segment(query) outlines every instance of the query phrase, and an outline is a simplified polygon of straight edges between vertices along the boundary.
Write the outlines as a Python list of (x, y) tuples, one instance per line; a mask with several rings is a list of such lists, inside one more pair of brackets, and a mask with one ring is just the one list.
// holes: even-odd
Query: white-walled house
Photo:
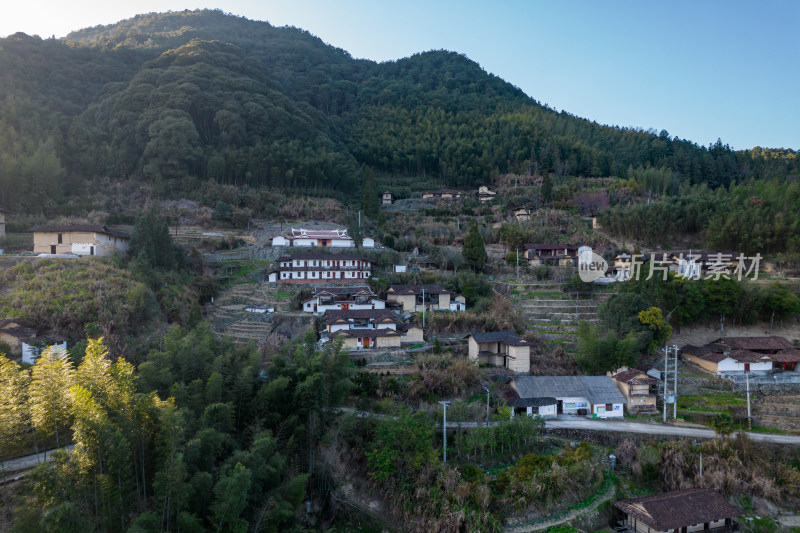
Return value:
[[(314, 246), (328, 248), (352, 248), (356, 246), (354, 241), (347, 233), (347, 229), (323, 230), (311, 230), (300, 228), (291, 228), (291, 233), (288, 235), (280, 235), (273, 237), (272, 242), (273, 247), (279, 246), (310, 247)], [(362, 242), (362, 248), (374, 248), (375, 244), (374, 239), (370, 237), (363, 237)]]
[(437, 311), (465, 311), (465, 297), (448, 291), (439, 285), (435, 284), (418, 284), (416, 285), (392, 285), (387, 291), (387, 300), (396, 304), (401, 307), (403, 311), (408, 312)]
[(58, 335), (46, 335), (41, 337), (37, 337), (22, 342), (22, 363), (34, 364), (35, 359), (49, 347), (52, 353), (60, 357), (67, 356), (67, 344), (66, 339)]
[(335, 282), (340, 283), (362, 283), (371, 277), (373, 261), (361, 256), (341, 254), (303, 253), (280, 257), (277, 261), (277, 265), (269, 275), (269, 282), (290, 283), (294, 284)]
[(392, 311), (388, 309), (373, 309), (357, 310), (349, 309), (347, 310), (326, 310), (323, 316), (325, 320), (326, 331), (329, 335), (341, 330), (358, 329), (391, 329), (397, 331), (399, 322), (395, 319)]
[(556, 414), (596, 415), (600, 418), (614, 418), (623, 417), (625, 399), (609, 376), (523, 376), (514, 376), (511, 382), (511, 386), (520, 400), (527, 400), (543, 398), (556, 398)]
[(315, 288), (311, 298), (302, 303), (302, 311), (321, 315), (330, 310), (356, 310), (385, 309), (386, 302), (378, 298), (368, 285), (355, 285), (357, 286), (337, 287), (332, 286)]

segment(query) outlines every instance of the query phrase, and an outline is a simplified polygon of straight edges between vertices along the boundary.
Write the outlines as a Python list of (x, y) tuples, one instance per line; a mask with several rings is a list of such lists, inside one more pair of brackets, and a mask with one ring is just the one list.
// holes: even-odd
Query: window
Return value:
[(63, 242), (63, 234), (59, 233), (57, 236), (57, 240), (58, 244), (62, 244)]
[(606, 405), (606, 411), (612, 411), (613, 409), (613, 405), (609, 403), (607, 404)]

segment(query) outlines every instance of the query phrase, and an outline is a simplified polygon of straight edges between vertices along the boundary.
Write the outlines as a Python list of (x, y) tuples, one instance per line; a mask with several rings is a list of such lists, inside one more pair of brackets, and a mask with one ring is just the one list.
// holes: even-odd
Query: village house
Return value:
[(11, 352), (5, 355), (19, 357), (24, 363), (33, 364), (35, 360), (45, 349), (49, 348), (57, 354), (66, 355), (67, 348), (66, 339), (56, 334), (50, 334), (38, 336), (34, 329), (22, 326), (13, 319), (2, 319), (0, 323), (0, 341), (8, 346)]
[(332, 340), (338, 338), (343, 338), (343, 347), (352, 350), (383, 349), (399, 348), (409, 344), (417, 344), (423, 342), (423, 332), (420, 327), (401, 324), (397, 324), (397, 329), (386, 327), (374, 327), (339, 329), (326, 337)]
[(10, 212), (0, 206), (0, 239), (4, 238), (6, 234), (6, 215)]
[(388, 191), (384, 191), (382, 194), (382, 205), (391, 205), (394, 201), (392, 193)]
[(488, 202), (495, 199), (497, 193), (493, 191), (489, 190), (487, 186), (480, 186), (476, 194), (477, 197), (480, 202)]
[(614, 505), (622, 515), (617, 531), (630, 531), (638, 533), (688, 533), (699, 532), (730, 533), (740, 530), (736, 519), (743, 511), (730, 503), (714, 489), (683, 489), (650, 496), (639, 497), (615, 502)]
[(435, 191), (424, 192), (422, 195), (422, 199), (456, 199), (461, 198), (462, 194), (461, 192), (452, 190), (439, 190)]
[(625, 398), (628, 412), (633, 413), (650, 413), (657, 412), (656, 397), (657, 399), (657, 385), (658, 381), (641, 370), (623, 367), (615, 371), (607, 373), (611, 377), (617, 387)]
[(329, 335), (341, 330), (358, 329), (391, 329), (396, 331), (399, 321), (395, 319), (392, 311), (388, 309), (374, 309), (355, 310), (350, 309), (346, 310), (329, 310), (324, 313), (325, 325), (326, 331)]
[(516, 335), (513, 331), (500, 331), (495, 332), (471, 333), (468, 338), (468, 356), (470, 361), (507, 368), (518, 373), (526, 373), (530, 371), (530, 348), (533, 344)]
[[(356, 247), (355, 241), (348, 235), (346, 229), (324, 230), (318, 230), (298, 229), (292, 228), (290, 235), (279, 235), (272, 238), (272, 246), (318, 247), (327, 248), (351, 248)], [(375, 244), (374, 239), (370, 237), (365, 237), (362, 241), (362, 248), (374, 248)]]
[(624, 412), (625, 399), (609, 376), (515, 376), (511, 382), (511, 386), (518, 398), (524, 401), (534, 399), (548, 399), (555, 398), (556, 414), (593, 415), (599, 418), (622, 417)]
[(796, 350), (791, 342), (781, 337), (771, 336), (763, 337), (730, 337), (722, 338), (703, 346), (686, 345), (681, 350), (681, 359), (702, 369), (720, 376), (748, 372), (756, 374), (765, 374), (777, 367), (793, 370), (800, 361), (800, 351)]
[(127, 234), (98, 225), (69, 225), (61, 226), (37, 225), (26, 230), (33, 233), (34, 247), (33, 252), (41, 254), (71, 254), (81, 256), (109, 256), (119, 253), (127, 253), (130, 238)]
[(333, 282), (340, 283), (361, 283), (370, 278), (373, 265), (372, 260), (361, 256), (338, 254), (303, 253), (280, 257), (277, 261), (277, 266), (269, 274), (269, 281), (274, 282), (300, 284)]
[(386, 297), (389, 304), (400, 308), (405, 312), (436, 311), (465, 311), (465, 296), (454, 294), (435, 284), (427, 285), (395, 285), (388, 288)]
[(578, 256), (578, 246), (563, 244), (524, 244), (524, 256), (529, 262), (531, 266), (546, 264), (551, 264), (561, 266), (568, 266), (573, 265), (577, 262)]
[(522, 207), (518, 207), (511, 212), (517, 221), (531, 221), (531, 213), (529, 209)]
[(356, 310), (385, 309), (387, 303), (378, 297), (367, 285), (359, 285), (355, 286), (339, 287), (332, 286), (318, 287), (314, 289), (312, 297), (302, 303), (302, 311), (323, 315), (328, 310)]

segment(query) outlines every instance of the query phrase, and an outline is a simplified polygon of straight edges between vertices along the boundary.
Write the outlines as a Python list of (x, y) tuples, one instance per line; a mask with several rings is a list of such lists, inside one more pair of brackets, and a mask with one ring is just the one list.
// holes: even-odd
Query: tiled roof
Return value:
[(527, 342), (512, 331), (508, 330), (509, 331), (487, 332), (482, 332), (472, 333), (471, 335), (477, 343), (481, 344), (486, 343), (500, 343), (508, 345), (520, 346), (533, 345), (533, 343)]
[(722, 343), (730, 347), (731, 350), (737, 350), (739, 349), (757, 351), (758, 350), (780, 350), (794, 348), (794, 345), (783, 337), (775, 336), (763, 336), (759, 337), (727, 337), (719, 339), (717, 342)]
[(768, 361), (770, 358), (766, 355), (753, 352), (748, 350), (741, 350), (735, 350), (726, 354), (728, 358), (729, 357), (739, 362), (753, 363), (758, 362)]
[(110, 229), (106, 226), (96, 225), (36, 225), (25, 231), (30, 232), (38, 232), (61, 233), (77, 232), (100, 233), (124, 239), (130, 239), (130, 235), (122, 232)]
[(632, 499), (615, 502), (614, 505), (629, 516), (648, 525), (652, 529), (658, 531), (667, 531), (711, 522), (728, 518), (734, 518), (742, 513), (741, 509), (732, 505), (714, 489), (688, 489), (669, 492), (653, 496)]
[(313, 293), (315, 296), (326, 293), (334, 295), (349, 294), (365, 294), (374, 295), (374, 294), (368, 285), (357, 285), (346, 287), (334, 286), (330, 286), (316, 287)]
[(290, 256), (283, 256), (278, 258), (277, 263), (295, 260), (357, 260), (366, 261), (372, 263), (372, 259), (357, 255), (327, 253), (297, 253)]
[(558, 398), (573, 397), (586, 397), (592, 404), (625, 403), (625, 399), (611, 378), (607, 376), (518, 376), (513, 379), (513, 383), (521, 398), (554, 397)]
[(449, 292), (437, 284), (419, 284), (417, 285), (391, 285), (388, 291), (393, 294), (406, 295), (421, 295), (424, 288), (425, 294), (448, 294)]
[(575, 245), (561, 244), (525, 244), (523, 249), (544, 250), (558, 250), (565, 249), (572, 250), (576, 250), (580, 247)]
[(772, 360), (778, 362), (783, 363), (800, 362), (800, 350), (792, 348), (783, 350), (769, 356)]
[(646, 375), (646, 373), (636, 369), (633, 369), (618, 373), (612, 376), (614, 380), (625, 383), (639, 384), (650, 383), (655, 383), (656, 380)]
[(348, 320), (352, 319), (356, 320), (371, 319), (379, 320), (382, 319), (392, 319), (394, 313), (389, 309), (366, 309), (364, 310), (326, 310), (323, 316), (327, 323), (332, 323), (337, 320)]
[(362, 338), (369, 337), (367, 338), (388, 337), (399, 337), (400, 335), (398, 332), (389, 328), (383, 328), (375, 329), (362, 328), (358, 329), (339, 330), (331, 335), (331, 338), (342, 336), (354, 338)]

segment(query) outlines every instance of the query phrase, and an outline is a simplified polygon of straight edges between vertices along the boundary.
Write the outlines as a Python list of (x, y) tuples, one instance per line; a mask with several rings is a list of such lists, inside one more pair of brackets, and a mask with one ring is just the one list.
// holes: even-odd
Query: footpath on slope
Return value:
[(566, 515), (562, 515), (558, 514), (552, 517), (547, 517), (540, 521), (521, 524), (512, 524), (508, 525), (503, 529), (507, 533), (525, 533), (546, 530), (552, 527), (570, 522), (583, 515), (595, 512), (601, 504), (612, 499), (615, 494), (615, 484), (608, 478), (603, 487), (603, 491), (592, 504), (587, 507), (574, 509), (570, 510)]

